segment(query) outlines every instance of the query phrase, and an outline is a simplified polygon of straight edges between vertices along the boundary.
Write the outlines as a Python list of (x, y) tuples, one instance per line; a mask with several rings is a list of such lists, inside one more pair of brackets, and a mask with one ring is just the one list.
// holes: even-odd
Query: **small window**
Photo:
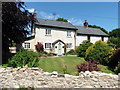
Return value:
[(24, 42), (24, 47), (25, 49), (29, 49), (30, 47), (30, 43), (26, 42), (25, 44)]
[(70, 37), (71, 37), (71, 31), (67, 31), (67, 36)]
[(72, 48), (72, 43), (67, 43), (67, 48)]
[(45, 48), (46, 48), (50, 49), (51, 47), (51, 43), (45, 43)]
[(47, 35), (51, 35), (51, 29), (46, 29), (45, 35), (46, 34)]

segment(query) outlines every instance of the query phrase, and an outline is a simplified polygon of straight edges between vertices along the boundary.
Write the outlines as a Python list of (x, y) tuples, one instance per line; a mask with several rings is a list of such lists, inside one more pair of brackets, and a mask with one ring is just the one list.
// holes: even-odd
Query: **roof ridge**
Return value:
[[(37, 18), (37, 19), (41, 19), (47, 21), (53, 21), (65, 23), (69, 23), (69, 22), (58, 21), (54, 20), (46, 19), (41, 18)], [(70, 24), (71, 24), (72, 23), (70, 23)]]

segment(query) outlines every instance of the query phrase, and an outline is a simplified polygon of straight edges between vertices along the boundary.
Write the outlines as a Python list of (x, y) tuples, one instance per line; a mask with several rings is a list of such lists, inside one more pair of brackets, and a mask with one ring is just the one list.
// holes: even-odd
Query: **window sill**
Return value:
[(45, 50), (50, 50), (52, 48), (45, 48)]
[(65, 48), (68, 49), (73, 49), (71, 48)]
[(30, 48), (23, 48), (26, 49), (32, 49)]
[(72, 38), (72, 36), (67, 36), (67, 38)]
[(46, 36), (50, 36), (51, 37), (53, 35), (44, 35)]

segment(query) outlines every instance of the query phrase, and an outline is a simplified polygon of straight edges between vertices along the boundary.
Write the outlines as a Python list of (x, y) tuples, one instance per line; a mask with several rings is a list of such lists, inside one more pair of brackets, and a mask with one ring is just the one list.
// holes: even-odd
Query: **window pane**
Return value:
[(51, 48), (51, 43), (45, 43), (45, 48)]
[(46, 29), (46, 35), (51, 35), (51, 29)]
[(72, 48), (72, 43), (67, 43), (67, 48)]
[(71, 31), (67, 31), (67, 36), (71, 36)]
[(24, 47), (26, 48), (30, 48), (30, 43), (24, 43)]

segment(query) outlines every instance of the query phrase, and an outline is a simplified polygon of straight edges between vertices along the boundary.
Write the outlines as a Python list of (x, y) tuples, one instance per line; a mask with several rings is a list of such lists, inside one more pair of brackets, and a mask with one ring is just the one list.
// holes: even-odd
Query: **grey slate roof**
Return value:
[(105, 33), (101, 30), (96, 28), (88, 28), (90, 27), (86, 28), (82, 26), (75, 26), (78, 30), (77, 29), (77, 34), (90, 35), (96, 35), (100, 36), (98, 35), (103, 36), (109, 36), (109, 35)]
[(47, 20), (39, 18), (37, 18), (38, 22), (35, 22), (35, 24), (43, 26), (47, 26), (54, 27), (65, 28), (77, 30), (76, 27), (71, 24), (72, 23), (67, 22), (57, 21), (51, 20)]
[(109, 36), (109, 35), (105, 33), (101, 30), (96, 28), (89, 28), (91, 27), (86, 28), (83, 26), (75, 26), (68, 22), (57, 21), (53, 20), (49, 20), (38, 18), (37, 17), (37, 22), (34, 23), (41, 26), (47, 26), (54, 27), (63, 28), (67, 29), (65, 28), (70, 29), (77, 30), (77, 34), (88, 35), (92, 35), (105, 36)]

